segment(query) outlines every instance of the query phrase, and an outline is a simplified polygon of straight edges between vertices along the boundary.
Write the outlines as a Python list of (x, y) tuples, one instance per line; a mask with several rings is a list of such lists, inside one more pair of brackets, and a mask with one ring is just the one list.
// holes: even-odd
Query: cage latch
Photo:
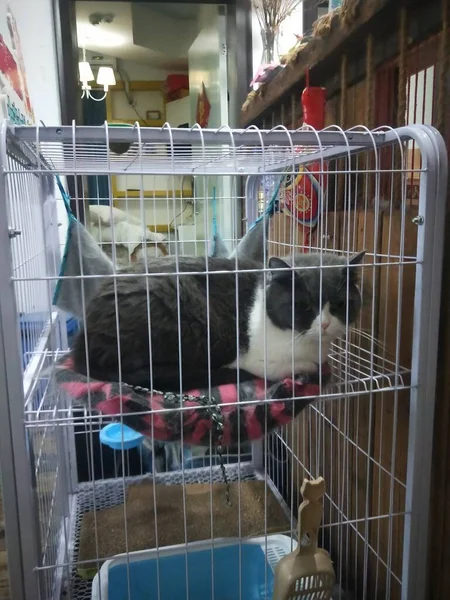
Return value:
[(15, 227), (11, 227), (9, 228), (8, 229), (8, 234), (10, 239), (16, 238), (18, 236), (22, 234), (21, 230), (17, 229), (13, 228)]

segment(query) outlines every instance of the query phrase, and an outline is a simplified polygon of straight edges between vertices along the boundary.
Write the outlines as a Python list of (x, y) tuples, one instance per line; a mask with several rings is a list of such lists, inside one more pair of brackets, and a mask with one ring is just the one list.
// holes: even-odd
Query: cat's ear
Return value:
[(270, 257), (268, 262), (268, 266), (271, 271), (270, 278), (271, 276), (271, 281), (278, 281), (292, 277), (291, 272), (285, 269), (291, 269), (290, 265), (282, 259), (278, 257)]
[(362, 251), (350, 258), (349, 263), (349, 265), (359, 265), (361, 264), (366, 253), (366, 251)]
[(274, 256), (269, 258), (268, 265), (269, 269), (273, 270), (282, 268), (283, 269), (290, 268), (290, 265), (282, 259)]
[[(349, 269), (345, 266), (342, 271), (343, 280), (346, 281), (348, 275), (349, 282), (352, 284), (356, 284), (359, 279), (359, 275), (356, 269), (352, 268), (353, 269)], [(351, 257), (348, 262), (349, 266), (356, 266), (361, 264), (366, 252), (363, 251)]]

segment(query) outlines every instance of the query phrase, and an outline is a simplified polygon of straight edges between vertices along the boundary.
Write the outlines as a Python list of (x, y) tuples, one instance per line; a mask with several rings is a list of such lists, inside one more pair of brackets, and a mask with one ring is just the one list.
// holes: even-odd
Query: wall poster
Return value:
[(8, 119), (15, 124), (24, 125), (34, 123), (35, 117), (29, 94), (23, 57), (17, 25), (9, 2), (0, 4), (0, 93), (6, 96)]

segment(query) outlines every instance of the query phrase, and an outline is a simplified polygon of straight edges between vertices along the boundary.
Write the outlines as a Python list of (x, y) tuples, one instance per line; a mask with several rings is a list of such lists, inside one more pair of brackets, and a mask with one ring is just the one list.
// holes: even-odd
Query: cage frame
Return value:
[[(181, 143), (222, 145), (232, 143), (260, 144), (266, 135), (270, 144), (286, 144), (286, 134), (292, 145), (309, 145), (332, 146), (330, 150), (321, 151), (294, 160), (296, 165), (307, 164), (315, 160), (330, 160), (372, 148), (375, 140), (377, 147), (414, 140), (422, 155), (422, 171), (419, 194), (419, 217), (417, 223), (417, 255), (410, 402), (410, 430), (409, 434), (406, 511), (404, 534), (405, 548), (403, 557), (402, 600), (423, 600), (426, 596), (426, 577), (428, 530), (428, 513), (430, 497), (434, 396), (436, 378), (440, 296), (444, 234), (445, 199), (447, 180), (447, 156), (444, 142), (436, 129), (426, 126), (407, 126), (394, 130), (384, 130), (374, 134), (331, 131), (320, 132), (308, 131), (289, 132), (284, 127), (262, 132), (254, 128), (235, 131), (223, 129), (218, 131), (159, 129), (140, 129), (141, 141), (159, 141)], [(16, 319), (17, 312), (10, 251), (0, 252), (0, 280), (7, 283), (2, 291), (0, 303), (0, 396), (4, 399), (0, 404), (0, 455), (12, 596), (31, 600), (39, 597), (41, 571), (35, 569), (40, 560), (33, 478), (28, 454), (23, 409), (23, 382)], [(59, 127), (12, 127), (3, 122), (0, 141), (0, 247), (10, 249), (11, 237), (6, 198), (7, 151), (14, 139), (26, 143), (41, 141), (75, 141), (104, 139), (105, 134), (116, 141), (136, 140), (135, 129), (123, 129)], [(229, 170), (213, 170), (212, 174), (230, 174)], [(75, 170), (67, 169), (66, 174), (80, 174)], [(61, 326), (57, 318), (55, 328)], [(67, 472), (67, 482), (72, 481)]]

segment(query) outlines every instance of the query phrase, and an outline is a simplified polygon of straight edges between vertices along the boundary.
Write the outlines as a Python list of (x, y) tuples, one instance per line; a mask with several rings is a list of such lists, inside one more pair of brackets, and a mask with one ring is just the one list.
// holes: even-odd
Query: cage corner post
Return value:
[[(421, 600), (427, 597), (427, 559), (429, 539), (429, 516), (434, 419), (437, 361), (441, 280), (442, 276), (447, 179), (447, 154), (444, 140), (434, 128), (426, 126), (405, 127), (421, 151), (423, 171), (420, 184), (418, 213), (417, 256), (418, 266), (417, 270), (414, 312), (410, 415), (410, 432), (408, 448), (406, 511), (404, 541), (402, 600)], [(430, 290), (429, 294), (423, 294), (423, 290)]]
[(34, 484), (30, 467), (24, 417), (23, 386), (17, 322), (17, 314), (12, 277), (12, 268), (9, 229), (11, 225), (8, 218), (6, 196), (6, 140), (7, 124), (2, 123), (0, 135), (0, 248), (0, 275), (2, 286), (0, 297), (0, 459), (5, 526), (10, 590), (12, 597), (25, 600), (36, 600), (39, 596), (39, 575), (35, 568), (39, 565), (39, 536)]

